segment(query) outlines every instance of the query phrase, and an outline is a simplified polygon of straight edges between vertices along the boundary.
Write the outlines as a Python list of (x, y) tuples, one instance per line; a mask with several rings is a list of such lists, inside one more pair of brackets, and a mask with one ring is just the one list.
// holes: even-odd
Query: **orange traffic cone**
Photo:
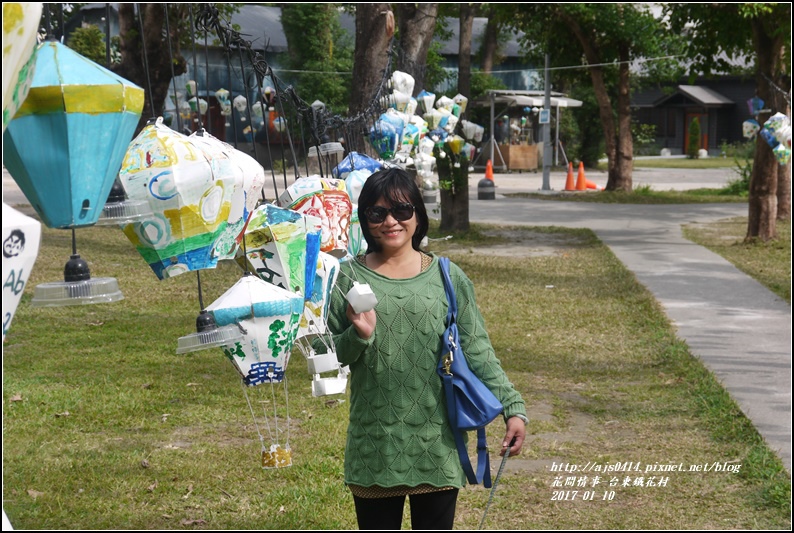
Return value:
[(492, 161), (489, 159), (487, 162), (485, 173), (485, 178), (491, 181), (494, 181), (494, 177), (493, 170)]
[(588, 189), (598, 190), (598, 189), (597, 185), (589, 180), (585, 180), (587, 190)]
[(575, 189), (579, 191), (585, 190), (587, 189), (586, 182), (586, 178), (585, 176), (583, 162), (580, 162), (579, 165), (577, 180)]
[(565, 191), (571, 191), (575, 190), (574, 180), (573, 173), (573, 163), (569, 161), (567, 177), (565, 187)]

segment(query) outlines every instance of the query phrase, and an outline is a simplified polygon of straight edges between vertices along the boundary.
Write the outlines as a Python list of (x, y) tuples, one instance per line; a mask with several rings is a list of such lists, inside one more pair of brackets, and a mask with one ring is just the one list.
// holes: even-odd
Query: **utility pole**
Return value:
[(549, 65), (549, 54), (545, 54), (545, 84), (544, 107), (545, 116), (547, 120), (543, 126), (542, 138), (543, 142), (543, 173), (542, 190), (551, 190), (550, 183), (550, 171), (552, 163), (552, 149), (550, 139), (550, 96)]

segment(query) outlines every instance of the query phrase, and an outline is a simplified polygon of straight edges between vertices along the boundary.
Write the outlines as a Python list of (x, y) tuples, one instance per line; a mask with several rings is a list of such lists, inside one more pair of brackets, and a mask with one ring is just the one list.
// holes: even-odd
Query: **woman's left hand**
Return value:
[(509, 456), (514, 456), (520, 453), (525, 439), (526, 431), (524, 421), (518, 417), (511, 417), (507, 419), (506, 426), (506, 432), (501, 449), (500, 456), (504, 455), (512, 440), (516, 440), (510, 448)]

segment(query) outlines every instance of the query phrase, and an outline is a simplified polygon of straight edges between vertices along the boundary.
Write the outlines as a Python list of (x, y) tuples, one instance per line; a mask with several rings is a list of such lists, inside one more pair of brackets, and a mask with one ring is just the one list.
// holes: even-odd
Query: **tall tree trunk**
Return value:
[(489, 74), (491, 73), (496, 62), (498, 51), (498, 38), (500, 30), (500, 25), (497, 19), (493, 14), (492, 10), (489, 7), (488, 20), (485, 30), (481, 47), (482, 59), (482, 63), (481, 68), (484, 73)]
[(468, 192), (468, 172), (469, 160), (461, 156), (454, 156), (449, 148), (445, 145), (434, 149), (440, 188), (440, 198), (441, 216), (439, 228), (443, 231), (468, 231), (470, 226)]
[[(389, 44), (394, 32), (395, 25), (394, 16), (388, 3), (363, 3), (356, 5), (356, 35), (352, 79), (355, 80), (351, 88), (349, 116), (353, 117), (365, 112), (385, 77), (389, 59)], [(348, 132), (349, 142), (348, 151), (366, 152), (369, 148), (369, 144), (363, 140), (367, 131)], [(373, 121), (378, 117), (372, 117)]]
[(471, 59), (472, 41), (473, 21), (476, 8), (476, 4), (461, 3), (459, 21), (460, 21), (459, 40), (458, 75), (458, 93), (470, 98), (471, 94)]
[(631, 118), (630, 97), (629, 50), (627, 45), (619, 45), (619, 73), (617, 106), (618, 126), (618, 136), (617, 140), (614, 185), (615, 190), (631, 191), (633, 185), (632, 181), (633, 163), (633, 140), (631, 130)]
[(435, 31), (435, 27), (438, 11), (438, 3), (398, 3), (396, 10), (396, 15), (399, 32), (399, 51), (397, 65), (397, 70), (410, 74), (415, 79), (414, 92), (412, 96), (416, 96), (424, 87), (427, 54)]
[[(122, 63), (113, 70), (119, 75), (143, 88), (145, 93), (144, 108), (135, 135), (139, 132), (151, 118), (162, 115), (171, 80), (171, 67), (173, 58), (174, 76), (187, 72), (186, 62), (180, 51), (178, 33), (176, 29), (178, 18), (188, 16), (184, 5), (168, 4), (169, 20), (172, 40), (170, 50), (167, 40), (163, 38), (165, 30), (165, 12), (163, 4), (147, 3), (141, 4), (119, 3), (119, 32)], [(135, 14), (135, 5), (138, 5), (143, 21), (143, 40), (140, 34), (140, 27)], [(148, 67), (148, 73), (144, 68), (145, 63)]]
[[(756, 148), (749, 191), (748, 226), (746, 240), (757, 238), (765, 242), (777, 237), (776, 224), (778, 209), (777, 201), (778, 185), (778, 171), (780, 167), (770, 147), (759, 134), (756, 143)], [(767, 102), (773, 103), (775, 98), (775, 90), (769, 82), (776, 77), (776, 67), (780, 64), (782, 45), (779, 38), (773, 37), (766, 31), (762, 20), (753, 19), (751, 23), (753, 32), (753, 41), (756, 57), (756, 82), (758, 97)], [(764, 123), (769, 117), (769, 112), (759, 114), (759, 122)]]

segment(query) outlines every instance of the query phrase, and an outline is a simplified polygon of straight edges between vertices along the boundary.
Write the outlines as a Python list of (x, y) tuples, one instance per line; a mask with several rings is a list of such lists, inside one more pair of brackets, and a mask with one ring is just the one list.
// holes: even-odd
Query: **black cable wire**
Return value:
[(143, 18), (140, 6), (137, 2), (134, 6), (137, 12), (141, 39), (143, 65), (146, 76), (150, 107), (151, 117), (155, 119), (156, 115), (154, 105), (154, 99), (148, 62), (148, 57), (146, 48), (145, 37), (143, 26)]
[(173, 53), (171, 42), (171, 36), (169, 18), (168, 3), (164, 3), (164, 9), (165, 23), (168, 47), (169, 55), (169, 61), (171, 72), (171, 77), (174, 94), (174, 105), (178, 131), (179, 133), (183, 133), (182, 121), (179, 106), (179, 102), (176, 84), (176, 79), (174, 70)]

